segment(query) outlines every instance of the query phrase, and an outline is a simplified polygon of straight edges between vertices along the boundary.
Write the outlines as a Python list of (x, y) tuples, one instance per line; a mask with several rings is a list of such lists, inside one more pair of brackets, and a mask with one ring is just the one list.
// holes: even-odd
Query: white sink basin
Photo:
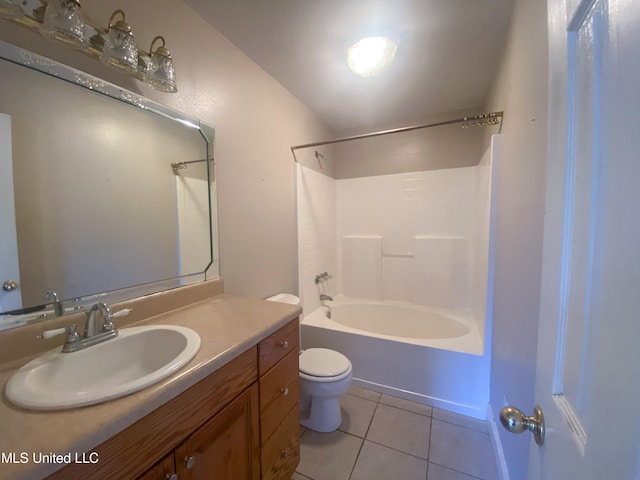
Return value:
[(73, 353), (61, 353), (61, 347), (46, 353), (23, 366), (6, 383), (6, 396), (13, 404), (30, 409), (43, 410), (65, 409), (95, 404), (130, 394), (160, 381), (178, 370), (194, 357), (200, 346), (200, 337), (195, 331), (184, 327), (164, 325), (155, 325), (120, 329), (118, 337)]

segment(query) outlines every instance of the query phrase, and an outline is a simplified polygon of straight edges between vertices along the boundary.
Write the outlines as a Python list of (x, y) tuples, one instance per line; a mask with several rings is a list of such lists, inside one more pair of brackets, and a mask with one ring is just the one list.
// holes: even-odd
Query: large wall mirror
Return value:
[(51, 316), (51, 293), (46, 301), (45, 292), (54, 291), (67, 310), (82, 308), (97, 297), (116, 301), (218, 276), (216, 241), (215, 185), (213, 171), (213, 128), (199, 121), (96, 78), (0, 41), (0, 330)]

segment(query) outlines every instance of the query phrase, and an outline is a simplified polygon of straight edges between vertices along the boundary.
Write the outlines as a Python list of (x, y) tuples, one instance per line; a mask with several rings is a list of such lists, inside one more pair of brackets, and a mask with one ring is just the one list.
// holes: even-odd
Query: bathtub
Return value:
[(376, 302), (339, 296), (332, 302), (327, 302), (331, 310), (331, 319), (326, 316), (327, 307), (321, 307), (302, 318), (301, 331), (303, 348), (321, 347), (334, 349), (346, 355), (353, 364), (354, 385), (385, 393), (482, 419), (486, 419), (486, 410), (489, 399), (489, 358), (484, 353), (483, 335), (478, 331), (476, 319), (471, 312), (430, 308), (397, 303)]

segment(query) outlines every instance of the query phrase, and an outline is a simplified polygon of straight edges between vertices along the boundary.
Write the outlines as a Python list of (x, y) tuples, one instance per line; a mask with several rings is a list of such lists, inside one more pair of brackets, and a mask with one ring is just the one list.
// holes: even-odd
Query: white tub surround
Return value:
[(383, 272), (382, 257), (382, 235), (348, 235), (343, 237), (341, 242), (342, 262), (341, 274), (342, 282), (342, 291), (345, 295), (358, 298), (365, 298), (377, 300), (382, 300), (383, 296), (382, 285)]
[[(498, 136), (494, 136), (491, 146), (476, 166), (352, 178), (334, 179), (298, 166), (299, 278), (305, 317), (301, 323), (302, 346), (331, 348), (344, 354), (353, 362), (354, 383), (483, 419), (489, 396), (489, 364), (492, 319), (493, 249), (492, 234), (494, 222), (491, 206), (495, 203), (494, 176), (499, 147)], [(320, 285), (313, 284), (313, 277), (324, 270), (334, 275), (333, 279)], [(331, 295), (337, 302), (319, 302), (320, 294)], [(325, 317), (326, 307), (332, 307), (332, 320)], [(322, 235), (313, 241), (313, 231), (320, 231)]]

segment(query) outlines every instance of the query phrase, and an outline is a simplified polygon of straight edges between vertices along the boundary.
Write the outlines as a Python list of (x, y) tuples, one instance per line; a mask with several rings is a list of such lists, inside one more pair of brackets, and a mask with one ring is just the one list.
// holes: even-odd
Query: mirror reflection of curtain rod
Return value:
[[(174, 174), (177, 175), (179, 174), (179, 170), (185, 169), (187, 168), (189, 164), (205, 162), (208, 160), (206, 159), (198, 159), (200, 160), (196, 160), (180, 162), (172, 163), (171, 166), (172, 169)], [(210, 161), (213, 161), (213, 158), (211, 158)]]
[(462, 128), (491, 125), (500, 125), (500, 131), (502, 127), (502, 119), (505, 113), (501, 111), (482, 114), (474, 115), (427, 124), (399, 128), (340, 138), (336, 139), (299, 145), (292, 146), (291, 149), (295, 162), (298, 162), (295, 153), (297, 149), (320, 146), (360, 139), (410, 131), (439, 126), (443, 126), (458, 123), (463, 123)]

